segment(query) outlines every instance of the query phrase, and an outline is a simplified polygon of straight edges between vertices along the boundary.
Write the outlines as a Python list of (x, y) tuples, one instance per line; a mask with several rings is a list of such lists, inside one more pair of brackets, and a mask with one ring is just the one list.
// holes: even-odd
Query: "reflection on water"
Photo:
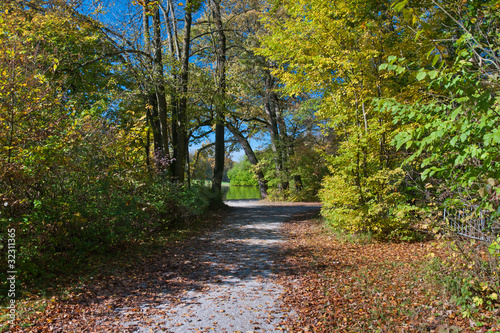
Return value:
[(260, 191), (258, 186), (236, 186), (222, 186), (222, 189), (224, 200), (235, 200), (256, 199), (261, 199)]

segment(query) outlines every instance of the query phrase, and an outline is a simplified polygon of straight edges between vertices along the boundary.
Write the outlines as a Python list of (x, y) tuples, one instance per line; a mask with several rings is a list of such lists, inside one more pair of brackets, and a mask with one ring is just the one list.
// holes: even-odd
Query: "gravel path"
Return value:
[(210, 242), (209, 251), (199, 253), (199, 260), (208, 267), (209, 278), (201, 290), (197, 289), (190, 290), (183, 294), (176, 302), (166, 301), (150, 310), (146, 304), (143, 308), (146, 316), (127, 322), (126, 318), (130, 315), (128, 308), (116, 309), (122, 319), (125, 327), (134, 328), (134, 332), (280, 332), (285, 330), (281, 325), (284, 318), (292, 314), (281, 312), (279, 298), (283, 291), (281, 286), (272, 281), (274, 277), (272, 255), (283, 240), (279, 230), (282, 223), (295, 214), (320, 207), (312, 204), (276, 205), (264, 204), (258, 201), (230, 201), (226, 203), (233, 208), (229, 214), (226, 222), (220, 229), (199, 239), (203, 243)]

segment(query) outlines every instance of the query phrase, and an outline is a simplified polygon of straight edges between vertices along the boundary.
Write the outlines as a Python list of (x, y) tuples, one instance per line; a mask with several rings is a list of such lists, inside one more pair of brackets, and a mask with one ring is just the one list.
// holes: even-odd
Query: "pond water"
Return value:
[(240, 200), (257, 199), (261, 199), (260, 191), (258, 186), (232, 186), (222, 185), (222, 189), (224, 200)]

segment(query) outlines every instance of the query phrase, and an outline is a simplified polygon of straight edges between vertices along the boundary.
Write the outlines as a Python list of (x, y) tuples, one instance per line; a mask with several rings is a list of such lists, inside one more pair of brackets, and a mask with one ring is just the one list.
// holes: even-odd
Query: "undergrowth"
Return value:
[(480, 316), (485, 317), (485, 313), (489, 314), (492, 313), (498, 315), (500, 312), (500, 302), (499, 298), (500, 290), (500, 286), (498, 283), (498, 272), (491, 271), (487, 261), (485, 260), (486, 254), (482, 253), (482, 263), (478, 264), (484, 267), (478, 269), (465, 251), (470, 252), (480, 252), (481, 248), (475, 241), (461, 239), (459, 243), (467, 243), (467, 245), (457, 244), (457, 240), (453, 241), (449, 240), (443, 241), (442, 245), (444, 249), (445, 256), (433, 256), (427, 266), (427, 275), (446, 290), (451, 296), (454, 302), (460, 306), (462, 316), (468, 318), (476, 317)]

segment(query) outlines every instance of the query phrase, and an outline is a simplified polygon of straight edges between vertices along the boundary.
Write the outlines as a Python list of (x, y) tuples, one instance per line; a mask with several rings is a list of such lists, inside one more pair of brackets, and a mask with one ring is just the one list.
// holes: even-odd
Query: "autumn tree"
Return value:
[[(100, 30), (114, 45), (129, 76), (135, 80), (135, 84), (130, 91), (141, 97), (144, 102), (144, 109), (153, 135), (154, 149), (157, 160), (157, 168), (162, 171), (166, 171), (167, 164), (171, 175), (176, 182), (183, 183), (185, 179), (185, 175), (189, 138), (188, 100), (189, 78), (191, 50), (191, 29), (193, 22), (192, 15), (199, 10), (201, 5), (201, 1), (187, 1), (183, 6), (183, 11), (179, 10), (178, 5), (171, 0), (160, 2), (147, 1), (135, 1), (132, 6), (128, 7), (129, 15), (139, 17), (137, 21), (103, 22), (95, 24)], [(95, 20), (100, 18), (98, 13)]]
[(293, 155), (294, 135), (296, 124), (289, 111), (301, 103), (299, 99), (286, 97), (280, 93), (280, 86), (270, 71), (271, 62), (266, 61), (265, 57), (255, 54), (254, 50), (259, 44), (258, 35), (264, 33), (264, 28), (259, 19), (260, 15), (267, 10), (269, 4), (259, 1), (248, 1), (231, 4), (229, 1), (225, 4), (232, 9), (228, 15), (226, 27), (228, 40), (232, 41), (228, 45), (227, 81), (228, 92), (226, 104), (227, 108), (226, 125), (228, 129), (244, 150), (250, 162), (254, 165), (263, 197), (267, 196), (268, 181), (264, 177), (263, 171), (258, 167), (259, 162), (254, 151), (249, 142), (253, 136), (269, 136), (273, 153), (271, 157), (275, 170), (270, 184), (275, 187), (280, 196), (285, 197), (288, 193), (291, 181), (296, 185), (295, 190), (301, 189), (301, 175), (290, 170), (291, 159)]
[(285, 84), (285, 90), (291, 97), (306, 92), (321, 97), (321, 104), (316, 115), (325, 122), (326, 126), (335, 131), (340, 144), (335, 155), (327, 156), (332, 176), (326, 179), (322, 193), (323, 213), (334, 225), (352, 230), (367, 230), (386, 235), (396, 229), (401, 222), (396, 212), (404, 208), (405, 197), (396, 190), (404, 177), (403, 171), (399, 168), (400, 158), (390, 144), (392, 137), (397, 131), (390, 113), (375, 111), (371, 101), (382, 96), (395, 96), (412, 100), (415, 92), (411, 89), (403, 90), (404, 80), (394, 79), (380, 72), (379, 67), (385, 60), (384, 55), (392, 49), (398, 56), (411, 58), (415, 49), (397, 26), (399, 18), (390, 11), (389, 4), (372, 1), (339, 2), (306, 1), (286, 2), (266, 17), (266, 26), (270, 33), (262, 38), (263, 48), (258, 52), (276, 63), (273, 73)]
[[(1, 140), (3, 148), (1, 154), (5, 185), (12, 188), (4, 193), (24, 191), (22, 186), (18, 188), (13, 178), (29, 176), (39, 177), (44, 165), (36, 165), (41, 162), (51, 160), (42, 156), (45, 152), (43, 147), (60, 137), (60, 131), (66, 128), (76, 117), (82, 116), (81, 109), (85, 108), (87, 112), (96, 114), (104, 112), (103, 106), (109, 102), (113, 86), (104, 87), (112, 81), (102, 76), (112, 69), (111, 60), (97, 64), (93, 61), (100, 57), (100, 51), (110, 50), (110, 46), (101, 36), (95, 35), (96, 31), (91, 25), (79, 22), (68, 12), (46, 9), (29, 9), (29, 4), (15, 1), (3, 5), (1, 62), (2, 84), (0, 94), (2, 98), (1, 121), (6, 130), (2, 132)], [(33, 163), (30, 173), (24, 166)], [(83, 67), (88, 71), (88, 75), (82, 72)]]

